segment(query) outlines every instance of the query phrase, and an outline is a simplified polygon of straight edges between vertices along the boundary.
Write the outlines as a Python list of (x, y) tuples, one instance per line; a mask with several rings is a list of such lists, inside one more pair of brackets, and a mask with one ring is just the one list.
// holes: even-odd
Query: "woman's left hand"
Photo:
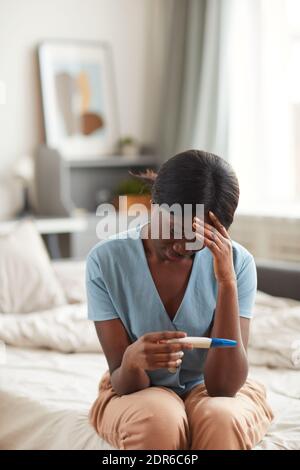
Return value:
[(231, 240), (225, 228), (214, 214), (210, 210), (209, 215), (212, 222), (212, 225), (205, 223), (196, 217), (194, 218), (193, 227), (195, 231), (196, 238), (202, 242), (212, 252), (214, 261), (214, 271), (216, 279), (219, 283), (236, 281), (236, 277), (233, 262), (233, 256)]

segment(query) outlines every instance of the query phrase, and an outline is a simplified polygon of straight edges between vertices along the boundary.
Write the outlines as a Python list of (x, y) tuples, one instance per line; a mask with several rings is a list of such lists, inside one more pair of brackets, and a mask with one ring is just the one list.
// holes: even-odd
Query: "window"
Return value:
[(287, 9), (288, 25), (290, 49), (289, 68), (289, 99), (291, 107), (292, 119), (292, 150), (295, 176), (296, 178), (296, 192), (295, 196), (296, 200), (300, 201), (300, 4), (299, 0), (287, 0)]
[(229, 158), (237, 173), (241, 184), (241, 210), (265, 211), (285, 213), (300, 205), (300, 0), (272, 0), (246, 1), (234, 0), (234, 7), (232, 11), (229, 56)]

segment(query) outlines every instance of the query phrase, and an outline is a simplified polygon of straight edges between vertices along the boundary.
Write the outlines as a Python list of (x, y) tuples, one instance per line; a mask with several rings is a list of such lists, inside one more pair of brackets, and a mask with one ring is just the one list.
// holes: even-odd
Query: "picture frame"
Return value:
[(93, 158), (114, 153), (120, 136), (118, 119), (115, 80), (113, 68), (112, 52), (108, 44), (94, 41), (72, 40), (48, 40), (42, 42), (38, 48), (38, 55), (44, 122), (46, 143), (49, 147), (57, 149), (65, 159)]

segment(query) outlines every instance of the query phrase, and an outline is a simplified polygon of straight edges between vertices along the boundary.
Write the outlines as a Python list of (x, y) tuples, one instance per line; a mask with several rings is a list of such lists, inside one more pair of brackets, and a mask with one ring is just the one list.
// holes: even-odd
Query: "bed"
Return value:
[[(60, 280), (69, 290), (73, 290), (73, 303), (48, 311), (23, 315), (0, 315), (0, 339), (6, 343), (5, 354), (2, 344), (2, 363), (0, 367), (0, 449), (85, 449), (96, 450), (113, 449), (110, 445), (98, 436), (88, 422), (88, 411), (97, 393), (97, 386), (101, 376), (108, 367), (105, 358), (100, 349), (92, 326), (85, 318), (85, 310), (83, 278), (84, 264), (78, 263), (57, 262), (54, 268)], [(270, 402), (275, 414), (275, 419), (264, 439), (257, 445), (256, 450), (267, 449), (300, 449), (300, 382), (299, 378), (300, 320), (300, 270), (261, 262), (258, 266), (259, 288), (266, 291), (258, 294), (249, 348), (249, 356), (251, 364), (250, 375), (266, 385)], [(275, 326), (284, 322), (284, 330), (267, 344), (261, 331)], [(290, 295), (293, 299), (274, 297), (277, 282), (279, 295)], [(281, 340), (286, 347), (279, 351), (278, 344)], [(77, 281), (74, 285), (74, 275)]]

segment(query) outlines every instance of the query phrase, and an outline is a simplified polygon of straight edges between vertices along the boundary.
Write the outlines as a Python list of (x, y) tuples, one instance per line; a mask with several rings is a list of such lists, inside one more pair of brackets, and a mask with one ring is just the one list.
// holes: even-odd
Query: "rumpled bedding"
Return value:
[(293, 300), (274, 297), (258, 291), (254, 311), (254, 316), (251, 322), (251, 331), (249, 340), (248, 355), (250, 364), (281, 368), (300, 369), (300, 302)]
[[(93, 323), (87, 320), (86, 303), (75, 303), (49, 310), (27, 314), (0, 314), (0, 340), (11, 346), (22, 347), (46, 348), (66, 353), (73, 352), (100, 352), (100, 348)], [(250, 364), (295, 369), (300, 369), (300, 302), (277, 298), (258, 292), (254, 312), (254, 316), (251, 322), (251, 331), (248, 351)]]
[[(88, 412), (97, 394), (98, 382), (107, 369), (106, 359), (103, 353), (86, 353), (66, 354), (51, 350), (6, 347), (7, 363), (0, 366), (0, 449), (83, 449), (92, 450), (111, 449), (110, 445), (98, 436), (89, 423)], [(273, 410), (275, 418), (265, 436), (255, 449), (300, 449), (300, 395), (299, 372), (288, 369), (272, 369), (265, 367), (253, 366), (249, 369), (251, 377), (265, 384), (268, 391), (268, 400)]]
[(100, 438), (89, 423), (88, 414), (92, 404), (97, 395), (98, 382), (107, 369), (107, 363), (103, 353), (86, 353), (66, 354), (52, 350), (6, 347), (6, 363), (0, 366), (0, 450), (100, 450), (112, 448), (107, 442)]
[(27, 314), (0, 314), (0, 339), (8, 345), (19, 347), (45, 348), (65, 353), (78, 352), (97, 352), (101, 351), (99, 343), (93, 323), (87, 320), (86, 308), (86, 304), (72, 304), (49, 310)]

